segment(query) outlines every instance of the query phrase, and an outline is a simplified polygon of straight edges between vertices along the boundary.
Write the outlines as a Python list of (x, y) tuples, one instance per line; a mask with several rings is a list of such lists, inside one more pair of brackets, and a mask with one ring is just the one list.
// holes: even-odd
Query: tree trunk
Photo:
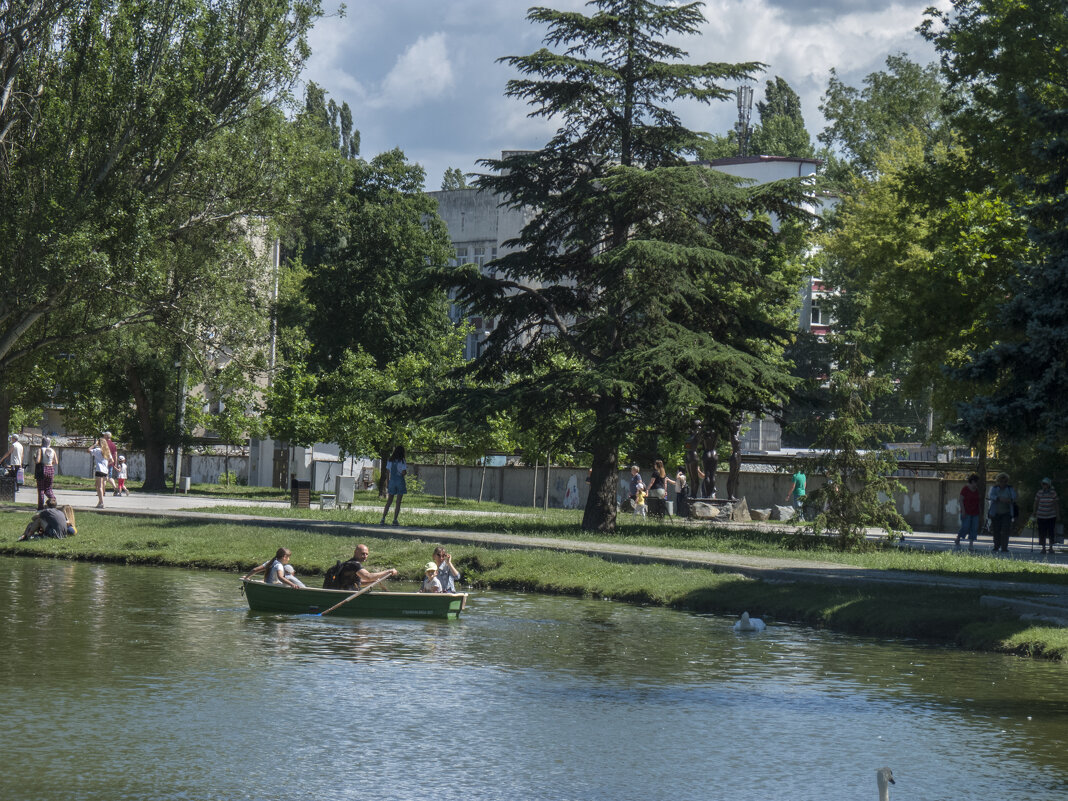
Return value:
[(147, 394), (139, 376), (133, 366), (128, 366), (125, 375), (127, 384), (134, 402), (136, 415), (144, 443), (145, 461), (145, 475), (142, 491), (164, 491), (166, 482), (165, 471), (165, 454), (168, 443), (162, 430), (155, 426), (151, 414), (151, 410)]
[[(11, 441), (8, 438), (10, 433), (15, 433), (10, 431), (11, 409), (11, 397), (7, 390), (0, 390), (0, 433), (3, 437), (3, 445), (5, 452)], [(24, 461), (27, 458), (24, 454)]]
[(989, 438), (988, 432), (984, 431), (979, 437), (978, 442), (978, 448), (977, 473), (979, 477), (979, 491), (981, 500), (980, 505), (979, 528), (981, 534), (985, 529), (987, 506), (986, 500), (987, 490), (987, 475), (988, 469), (987, 465), (988, 461), (987, 454)]
[(583, 530), (605, 533), (614, 533), (616, 527), (617, 507), (617, 496), (616, 487), (619, 479), (618, 466), (618, 448), (616, 444), (596, 444), (592, 452), (593, 457), (590, 492), (587, 500), (581, 525)]

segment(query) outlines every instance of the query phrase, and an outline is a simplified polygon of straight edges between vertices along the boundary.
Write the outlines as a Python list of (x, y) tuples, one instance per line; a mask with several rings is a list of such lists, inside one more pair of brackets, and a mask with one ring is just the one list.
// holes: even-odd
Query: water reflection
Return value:
[(761, 635), (736, 635), (727, 619), (595, 601), (498, 593), (477, 593), (462, 621), (354, 620), (249, 613), (233, 575), (0, 558), (1, 678), (9, 696), (0, 714), (6, 759), (0, 778), (0, 799), (259, 799), (350, 798), (407, 799), (427, 794), (439, 799), (875, 798), (874, 769), (888, 763), (898, 776), (897, 798), (1050, 799), (1068, 789), (1068, 694), (1062, 665), (851, 638), (792, 627), (773, 627)]

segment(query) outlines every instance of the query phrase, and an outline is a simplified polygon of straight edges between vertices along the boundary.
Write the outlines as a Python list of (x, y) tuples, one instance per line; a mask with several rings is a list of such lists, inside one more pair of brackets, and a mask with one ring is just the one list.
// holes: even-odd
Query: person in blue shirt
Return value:
[(437, 577), (441, 584), (442, 592), (449, 593), (455, 593), (455, 579), (460, 578), (460, 573), (453, 565), (451, 561), (451, 555), (442, 546), (438, 546), (433, 553), (433, 560), (437, 567)]

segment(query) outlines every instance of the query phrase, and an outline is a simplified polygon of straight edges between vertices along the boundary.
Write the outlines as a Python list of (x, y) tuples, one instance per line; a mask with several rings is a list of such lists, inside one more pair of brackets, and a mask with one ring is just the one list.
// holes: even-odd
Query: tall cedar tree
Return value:
[(664, 41), (699, 32), (703, 3), (657, 3), (640, 0), (593, 0), (591, 15), (533, 7), (527, 19), (548, 27), (546, 47), (531, 55), (500, 59), (526, 76), (509, 82), (506, 93), (534, 106), (529, 116), (559, 119), (559, 130), (543, 149), (483, 162), (496, 173), (479, 179), (478, 188), (496, 193), (507, 206), (526, 209), (532, 216), (506, 254), (482, 272), (470, 264), (441, 273), (460, 304), (499, 321), (477, 366), (484, 375), (509, 376), (494, 399), (499, 406), (536, 409), (549, 416), (574, 408), (588, 412), (583, 445), (592, 455), (591, 491), (582, 522), (584, 530), (612, 531), (615, 527), (619, 443), (636, 428), (683, 426), (694, 412), (722, 418), (741, 408), (759, 408), (781, 399), (791, 381), (780, 360), (768, 358), (769, 342), (781, 345), (791, 336), (772, 322), (769, 309), (787, 306), (794, 290), (766, 256), (775, 238), (769, 215), (797, 216), (804, 190), (798, 183), (753, 186), (687, 161), (698, 145), (698, 135), (682, 126), (669, 105), (677, 101), (709, 102), (732, 98), (732, 91), (716, 82), (747, 80), (762, 64), (682, 64), (686, 52)]

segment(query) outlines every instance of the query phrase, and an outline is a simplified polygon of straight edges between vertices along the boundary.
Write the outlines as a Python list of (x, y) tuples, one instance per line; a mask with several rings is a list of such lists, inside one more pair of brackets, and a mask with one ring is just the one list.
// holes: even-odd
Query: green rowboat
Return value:
[[(467, 593), (378, 592), (371, 590), (332, 610), (328, 617), (424, 618), (455, 619), (466, 606)], [(251, 611), (296, 614), (320, 614), (352, 595), (354, 591), (313, 588), (296, 589), (283, 585), (270, 585), (257, 581), (242, 579), (245, 595)]]

